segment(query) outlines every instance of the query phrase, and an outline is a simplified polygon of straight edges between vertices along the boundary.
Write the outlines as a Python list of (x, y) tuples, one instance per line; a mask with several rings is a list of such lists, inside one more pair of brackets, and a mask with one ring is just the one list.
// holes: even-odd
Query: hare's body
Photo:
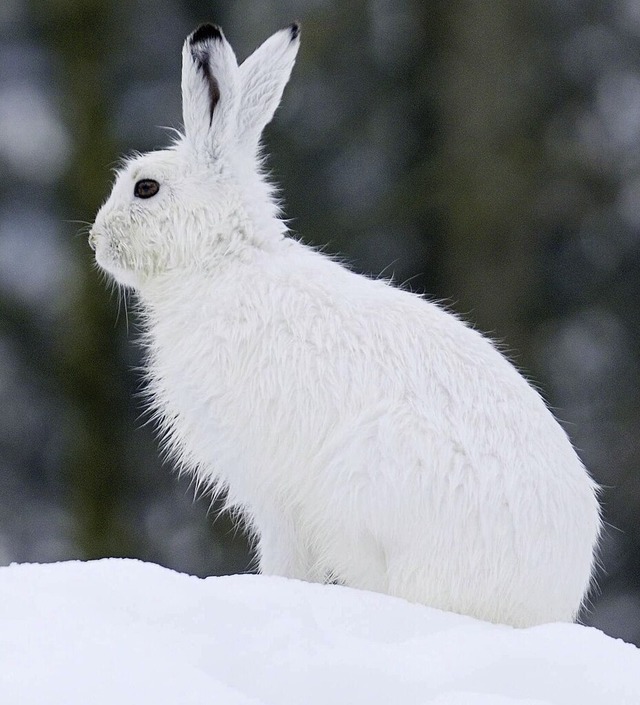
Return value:
[[(134, 160), (120, 176), (111, 198), (98, 215), (93, 235), (99, 262), (119, 280), (137, 288), (146, 322), (151, 396), (169, 449), (203, 481), (228, 487), (229, 503), (241, 509), (258, 536), (261, 571), (310, 580), (334, 580), (498, 622), (520, 626), (574, 618), (588, 587), (599, 526), (595, 487), (564, 434), (540, 398), (490, 342), (439, 307), (381, 281), (364, 278), (285, 235), (265, 183), (253, 162), (260, 129), (251, 131), (242, 117), (243, 98), (227, 99), (240, 113), (221, 113), (213, 91), (197, 93), (198, 81), (231, 72), (228, 46), (217, 30), (204, 28), (186, 42), (183, 81), (187, 138), (173, 149)], [(208, 158), (198, 162), (189, 132), (198, 126), (191, 101), (208, 100), (214, 134), (227, 134), (229, 121), (255, 137), (255, 145), (237, 140), (226, 150), (200, 125)], [(279, 84), (282, 91), (297, 49), (297, 29), (289, 37), (280, 32), (265, 44), (286, 76)], [(133, 183), (138, 195), (140, 180), (161, 184), (157, 199), (148, 204), (132, 198)], [(244, 66), (234, 80), (250, 91), (258, 82)], [(220, 104), (231, 88), (219, 78)], [(199, 72), (205, 54), (210, 68)], [(196, 113), (209, 116), (198, 101)]]
[(262, 571), (305, 579), (334, 578), (349, 585), (394, 594), (442, 608), (518, 625), (573, 618), (588, 583), (598, 519), (594, 488), (565, 435), (539, 397), (487, 340), (436, 306), (380, 281), (366, 280), (296, 242), (283, 238), (273, 250), (230, 255), (215, 272), (201, 275), (187, 291), (176, 276), (159, 279), (141, 297), (149, 316), (150, 371), (155, 399), (166, 422), (166, 433), (188, 464), (210, 479), (228, 484), (231, 502), (243, 509), (259, 535)]

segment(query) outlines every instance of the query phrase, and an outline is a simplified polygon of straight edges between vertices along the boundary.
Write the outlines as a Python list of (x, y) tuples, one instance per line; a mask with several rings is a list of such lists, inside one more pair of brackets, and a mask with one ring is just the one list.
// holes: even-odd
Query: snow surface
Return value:
[(0, 569), (0, 704), (5, 705), (196, 705), (366, 705), (544, 705), (640, 705), (640, 650), (591, 628), (565, 624), (551, 624), (523, 630), (493, 625), (385, 596), (331, 585), (318, 585), (272, 577), (245, 575), (201, 579), (135, 560), (106, 559), (101, 561), (14, 565)]

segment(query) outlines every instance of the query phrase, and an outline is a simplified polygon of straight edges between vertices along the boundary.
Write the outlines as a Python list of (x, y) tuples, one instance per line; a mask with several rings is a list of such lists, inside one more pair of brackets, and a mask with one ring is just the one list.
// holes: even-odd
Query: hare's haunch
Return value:
[(183, 50), (182, 86), (184, 134), (171, 148), (132, 158), (119, 173), (110, 198), (99, 211), (90, 238), (98, 263), (120, 283), (136, 290), (145, 324), (150, 396), (164, 441), (178, 462), (209, 485), (226, 490), (229, 504), (241, 510), (257, 536), (261, 571), (308, 580), (332, 580), (488, 620), (522, 626), (574, 618), (588, 589), (600, 523), (596, 489), (563, 431), (536, 392), (486, 338), (437, 305), (384, 282), (363, 277), (289, 236), (261, 164), (259, 137), (278, 106), (299, 48), (297, 24), (274, 34), (240, 65), (219, 27), (203, 25), (186, 40)]

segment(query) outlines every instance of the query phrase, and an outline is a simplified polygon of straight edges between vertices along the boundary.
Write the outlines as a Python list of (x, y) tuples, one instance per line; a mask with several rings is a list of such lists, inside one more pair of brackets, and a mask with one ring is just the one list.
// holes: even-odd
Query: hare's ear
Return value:
[(263, 129), (270, 121), (281, 99), (284, 88), (290, 76), (299, 46), (300, 26), (295, 22), (287, 28), (274, 34), (252, 53), (240, 66), (240, 86), (241, 94), (238, 118), (238, 138), (240, 142), (256, 148)]
[(203, 24), (186, 39), (183, 47), (182, 88), (183, 118), (186, 138), (198, 149), (213, 150), (230, 142), (231, 136), (236, 129), (239, 98), (239, 75), (237, 62), (233, 51), (219, 27), (209, 24)]

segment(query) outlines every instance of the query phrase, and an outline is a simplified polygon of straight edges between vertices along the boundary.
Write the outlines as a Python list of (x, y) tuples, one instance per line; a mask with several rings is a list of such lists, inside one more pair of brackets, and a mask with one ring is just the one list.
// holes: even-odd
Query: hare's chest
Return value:
[(161, 429), (166, 445), (181, 462), (192, 468), (205, 469), (232, 484), (244, 484), (266, 456), (264, 445), (270, 426), (264, 417), (264, 404), (259, 403), (260, 393), (261, 346), (251, 343), (248, 336), (229, 335), (224, 328), (209, 320), (205, 323), (187, 325), (185, 321), (176, 321), (172, 328), (154, 330), (148, 361), (151, 398), (161, 424)]
[(159, 421), (160, 431), (167, 446), (179, 460), (193, 466), (212, 463), (223, 452), (224, 440), (224, 409), (229, 413), (229, 390), (224, 381), (225, 373), (212, 353), (204, 354), (197, 341), (185, 331), (172, 336), (155, 336), (151, 347), (147, 365), (150, 399)]

